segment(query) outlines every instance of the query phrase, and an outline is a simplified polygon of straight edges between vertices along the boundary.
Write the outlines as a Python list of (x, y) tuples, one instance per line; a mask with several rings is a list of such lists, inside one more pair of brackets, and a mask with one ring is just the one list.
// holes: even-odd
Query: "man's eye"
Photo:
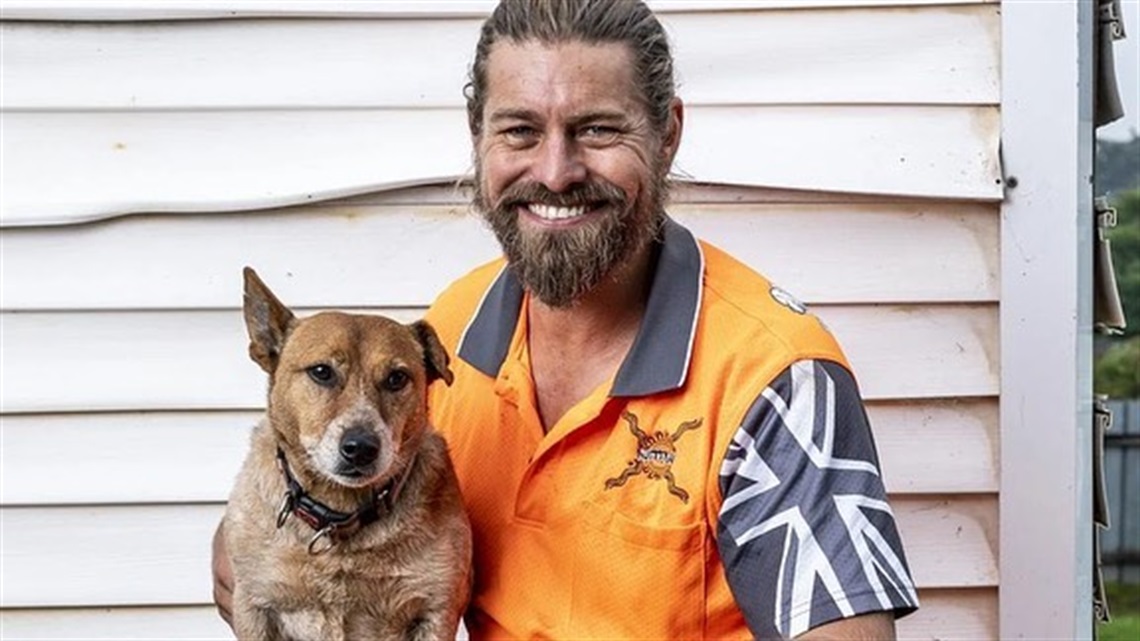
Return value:
[(388, 373), (382, 383), (383, 388), (388, 391), (397, 392), (405, 388), (410, 383), (411, 379), (410, 375), (405, 371), (401, 369), (397, 369)]
[(306, 372), (312, 380), (320, 385), (327, 387), (333, 385), (336, 380), (336, 374), (334, 369), (330, 366), (326, 364), (318, 364), (307, 368)]
[(621, 133), (618, 128), (602, 125), (592, 125), (581, 128), (578, 133), (579, 138), (588, 143), (597, 144), (604, 144), (614, 142)]
[(537, 137), (537, 131), (532, 127), (523, 125), (510, 127), (500, 132), (509, 142), (516, 143), (529, 142)]

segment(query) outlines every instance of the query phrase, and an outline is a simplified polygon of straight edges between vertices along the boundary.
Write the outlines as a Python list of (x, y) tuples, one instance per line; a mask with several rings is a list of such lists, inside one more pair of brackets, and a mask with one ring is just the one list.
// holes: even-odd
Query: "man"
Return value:
[[(720, 251), (695, 239), (665, 214), (666, 177), (681, 139), (684, 110), (674, 91), (671, 54), (661, 25), (643, 4), (630, 0), (503, 0), (483, 28), (466, 94), (476, 169), (474, 201), (503, 246), (505, 259), (476, 269), (443, 292), (427, 316), (455, 358), (455, 384), (431, 390), (432, 420), (448, 439), (474, 529), (476, 586), (466, 621), (472, 638), (719, 639), (766, 638), (893, 639), (894, 617), (912, 611), (918, 603), (884, 490), (862, 402), (843, 355), (824, 327), (790, 296)], [(215, 559), (222, 609), (228, 604), (224, 550)]]

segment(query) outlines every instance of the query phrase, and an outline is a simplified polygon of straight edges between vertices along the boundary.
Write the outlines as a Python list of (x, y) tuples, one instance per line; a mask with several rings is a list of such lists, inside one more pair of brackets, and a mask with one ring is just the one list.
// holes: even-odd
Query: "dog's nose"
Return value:
[(377, 459), (380, 446), (379, 438), (371, 431), (363, 427), (353, 427), (348, 430), (342, 438), (340, 446), (340, 454), (345, 461), (358, 468), (369, 465)]

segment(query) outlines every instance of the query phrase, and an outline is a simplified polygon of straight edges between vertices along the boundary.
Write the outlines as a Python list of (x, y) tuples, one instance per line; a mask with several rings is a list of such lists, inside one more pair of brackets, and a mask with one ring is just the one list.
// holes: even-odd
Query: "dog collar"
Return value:
[(278, 466), (286, 481), (286, 491), (277, 516), (277, 528), (283, 527), (290, 515), (294, 515), (317, 532), (308, 542), (308, 550), (312, 555), (327, 551), (359, 530), (381, 519), (391, 512), (415, 461), (414, 456), (403, 472), (372, 492), (370, 499), (364, 502), (359, 509), (350, 513), (337, 511), (313, 498), (293, 476), (283, 450), (279, 446), (276, 453)]

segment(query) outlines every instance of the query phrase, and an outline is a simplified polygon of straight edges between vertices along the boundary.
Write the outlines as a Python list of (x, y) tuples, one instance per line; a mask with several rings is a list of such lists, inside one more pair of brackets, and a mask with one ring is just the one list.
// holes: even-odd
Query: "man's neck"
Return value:
[(568, 307), (554, 308), (532, 298), (528, 306), (528, 342), (535, 385), (544, 429), (548, 431), (568, 409), (586, 397), (596, 387), (613, 376), (633, 344), (647, 305), (656, 249), (651, 242), (608, 278)]
[(566, 307), (551, 307), (532, 297), (527, 309), (531, 343), (536, 338), (556, 337), (559, 342), (571, 344), (588, 344), (617, 337), (632, 330), (635, 334), (646, 307), (651, 282), (655, 251), (655, 244), (649, 243), (633, 257), (591, 290)]

